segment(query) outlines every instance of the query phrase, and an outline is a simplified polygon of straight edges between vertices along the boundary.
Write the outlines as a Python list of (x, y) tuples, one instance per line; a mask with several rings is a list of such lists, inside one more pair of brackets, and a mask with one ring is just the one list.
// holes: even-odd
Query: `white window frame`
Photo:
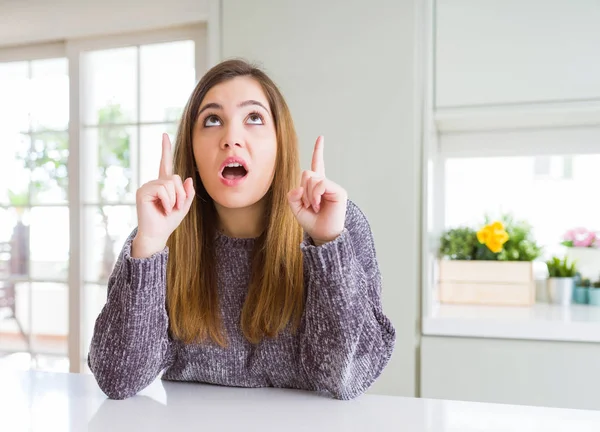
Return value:
[(82, 292), (84, 285), (82, 247), (83, 213), (84, 205), (81, 183), (83, 165), (81, 147), (81, 134), (84, 129), (81, 120), (81, 97), (84, 90), (81, 85), (81, 55), (89, 51), (189, 40), (195, 41), (195, 58), (196, 82), (211, 67), (221, 60), (221, 41), (220, 28), (221, 2), (217, 0), (210, 0), (207, 21), (174, 28), (64, 41), (65, 42), (30, 45), (20, 47), (0, 48), (0, 62), (24, 61), (59, 57), (67, 58), (69, 78), (69, 152), (68, 173), (69, 177), (68, 204), (70, 219), (70, 247), (69, 270), (67, 282), (69, 319), (68, 330), (68, 355), (70, 372), (75, 373), (81, 372), (85, 359), (85, 355), (82, 338), (82, 315), (83, 303)]

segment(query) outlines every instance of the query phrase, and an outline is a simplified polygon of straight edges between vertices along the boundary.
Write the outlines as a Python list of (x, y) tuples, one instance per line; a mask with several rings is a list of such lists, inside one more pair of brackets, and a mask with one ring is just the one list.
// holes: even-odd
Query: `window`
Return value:
[(0, 148), (0, 307), (0, 352), (22, 352), (35, 354), (34, 359), (43, 364), (45, 368), (62, 370), (66, 368), (68, 321), (68, 291), (67, 280), (69, 253), (69, 211), (65, 192), (68, 181), (66, 163), (69, 152), (69, 140), (67, 128), (69, 120), (69, 83), (67, 58), (62, 58), (0, 63), (0, 119), (0, 135), (6, 140)]
[[(0, 49), (0, 132), (6, 141), (0, 148), (0, 360), (26, 367), (30, 360), (34, 368), (77, 372), (84, 368), (95, 321), (106, 300), (107, 281), (124, 241), (136, 225), (135, 192), (140, 185), (157, 177), (161, 150), (161, 134), (166, 131), (173, 140), (183, 108), (204, 67), (205, 26), (191, 27), (65, 43), (46, 52), (44, 47), (29, 47), (21, 53), (26, 59), (5, 60)], [(75, 312), (70, 304), (82, 304)]]
[(88, 89), (82, 96), (82, 159), (87, 171), (94, 174), (83, 179), (84, 231), (83, 241), (84, 279), (84, 352), (90, 344), (95, 319), (106, 301), (107, 280), (125, 240), (136, 224), (135, 192), (140, 185), (157, 178), (161, 151), (161, 134), (166, 131), (174, 140), (177, 125), (185, 104), (195, 84), (194, 41), (184, 40), (169, 43), (151, 44), (85, 52), (82, 56), (82, 87)]
[[(540, 284), (547, 275), (547, 269), (544, 261), (554, 255), (568, 255), (574, 257), (576, 251), (567, 250), (561, 244), (564, 233), (579, 226), (600, 233), (600, 202), (595, 197), (600, 174), (596, 167), (600, 162), (600, 128), (589, 125), (589, 112), (600, 113), (600, 106), (582, 108), (576, 104), (565, 103), (557, 106), (485, 108), (469, 110), (437, 110), (435, 123), (436, 129), (435, 140), (426, 143), (429, 157), (423, 167), (427, 170), (426, 206), (427, 210), (426, 232), (432, 242), (426, 245), (424, 260), (425, 266), (424, 315), (428, 316), (436, 302), (436, 261), (439, 235), (447, 229), (466, 225), (476, 228), (486, 217), (497, 218), (507, 213), (532, 225), (535, 240), (543, 247), (543, 254), (534, 264), (534, 272)], [(585, 277), (598, 278), (596, 271), (600, 266), (582, 268)]]
[(481, 223), (483, 215), (499, 216), (503, 213), (510, 212), (520, 219), (525, 219), (534, 227), (536, 240), (544, 246), (546, 255), (560, 253), (562, 236), (567, 229), (580, 226), (600, 231), (600, 200), (596, 199), (598, 185), (600, 181), (600, 154), (588, 154), (567, 156), (542, 156), (547, 162), (548, 169), (541, 173), (537, 170), (539, 157), (450, 158), (446, 160), (445, 175), (445, 227)]

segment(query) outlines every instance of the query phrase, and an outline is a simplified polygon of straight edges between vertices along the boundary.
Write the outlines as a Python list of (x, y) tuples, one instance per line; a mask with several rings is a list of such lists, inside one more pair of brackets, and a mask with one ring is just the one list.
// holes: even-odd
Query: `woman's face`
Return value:
[(193, 134), (193, 153), (203, 185), (216, 204), (228, 208), (243, 208), (253, 205), (262, 199), (270, 187), (274, 174), (277, 151), (277, 142), (274, 122), (267, 99), (260, 84), (251, 77), (237, 77), (219, 84), (210, 89), (201, 103)]

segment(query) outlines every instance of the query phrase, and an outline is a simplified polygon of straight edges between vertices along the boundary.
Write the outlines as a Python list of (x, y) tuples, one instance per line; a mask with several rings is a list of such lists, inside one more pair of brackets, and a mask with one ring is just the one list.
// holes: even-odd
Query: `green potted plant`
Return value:
[(567, 257), (561, 258), (555, 256), (546, 262), (549, 275), (547, 282), (547, 287), (549, 299), (551, 303), (567, 306), (572, 303), (573, 294), (577, 272), (576, 264)]
[(535, 284), (532, 261), (541, 255), (541, 249), (534, 240), (531, 226), (525, 222), (516, 220), (511, 215), (505, 215), (499, 221), (486, 218), (484, 224), (475, 228), (468, 226), (449, 229), (441, 235), (438, 252), (439, 300), (445, 303), (530, 306), (535, 302)]
[(600, 279), (591, 284), (591, 286), (589, 290), (588, 303), (591, 305), (600, 306)]
[(590, 279), (586, 278), (583, 278), (576, 281), (573, 298), (574, 302), (578, 304), (587, 304), (589, 300), (589, 293), (592, 283)]
[(477, 235), (476, 231), (469, 227), (459, 227), (457, 228), (450, 229), (443, 233), (440, 239), (440, 245), (439, 252), (440, 256), (444, 257), (451, 260), (475, 260), (475, 254), (478, 244)]

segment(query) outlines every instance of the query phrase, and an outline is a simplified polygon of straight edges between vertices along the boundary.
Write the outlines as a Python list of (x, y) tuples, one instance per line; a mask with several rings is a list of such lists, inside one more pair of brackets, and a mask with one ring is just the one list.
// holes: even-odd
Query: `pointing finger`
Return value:
[(324, 141), (324, 136), (319, 136), (316, 141), (313, 153), (312, 161), (311, 170), (321, 176), (325, 177), (325, 169), (323, 153)]
[(170, 140), (168, 134), (163, 133), (162, 138), (162, 153), (159, 172), (159, 179), (167, 179), (171, 177), (173, 172), (173, 167), (172, 148)]

